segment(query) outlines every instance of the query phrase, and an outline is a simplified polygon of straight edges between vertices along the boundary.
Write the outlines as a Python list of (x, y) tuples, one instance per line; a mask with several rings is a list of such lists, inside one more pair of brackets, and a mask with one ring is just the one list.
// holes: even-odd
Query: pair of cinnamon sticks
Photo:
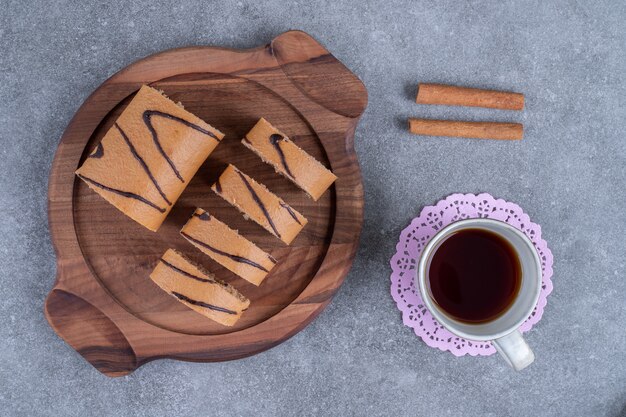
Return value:
[[(524, 106), (524, 95), (519, 93), (495, 91), (436, 84), (419, 83), (416, 101), (419, 104), (433, 104), (459, 106), (479, 107), (510, 110), (522, 110)], [(420, 135), (509, 140), (521, 140), (523, 136), (523, 125), (518, 123), (482, 122), (476, 122), (409, 118), (409, 132)]]

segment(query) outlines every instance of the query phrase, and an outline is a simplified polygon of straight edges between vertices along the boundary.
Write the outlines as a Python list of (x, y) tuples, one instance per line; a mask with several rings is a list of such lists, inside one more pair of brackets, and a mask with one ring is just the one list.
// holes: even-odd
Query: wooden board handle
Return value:
[[(363, 113), (367, 105), (367, 91), (362, 81), (338, 60), (316, 40), (305, 32), (297, 31), (290, 31), (280, 35), (271, 42), (271, 50), (286, 76), (304, 93), (311, 99), (331, 111), (346, 117), (357, 118)], [(338, 90), (342, 94), (337, 94)]]
[(108, 376), (115, 377), (127, 375), (138, 367), (137, 357), (128, 341), (116, 325), (99, 310), (89, 303), (78, 296), (62, 290), (54, 289), (46, 299), (45, 308), (46, 318), (55, 331), (86, 360), (98, 370)]
[(462, 106), (479, 107), (509, 110), (522, 110), (524, 107), (524, 95), (519, 93), (470, 88), (439, 84), (419, 83), (417, 92), (416, 103), (421, 104), (434, 104), (439, 105)]
[(453, 121), (445, 120), (416, 119), (409, 119), (409, 132), (419, 135), (457, 137), (487, 139), (512, 140), (521, 140), (523, 137), (523, 125), (516, 123), (482, 122)]

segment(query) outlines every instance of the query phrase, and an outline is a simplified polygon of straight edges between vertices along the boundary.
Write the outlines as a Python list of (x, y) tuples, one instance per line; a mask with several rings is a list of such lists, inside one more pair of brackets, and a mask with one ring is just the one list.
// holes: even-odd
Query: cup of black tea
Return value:
[(417, 271), (418, 286), (425, 305), (438, 322), (457, 336), (476, 341), (491, 341), (499, 352), (515, 370), (522, 370), (534, 361), (534, 354), (517, 329), (529, 317), (537, 303), (541, 288), (541, 264), (534, 246), (528, 237), (520, 231), (506, 223), (495, 220), (482, 218), (462, 220), (451, 224), (441, 230), (428, 242), (421, 255)]

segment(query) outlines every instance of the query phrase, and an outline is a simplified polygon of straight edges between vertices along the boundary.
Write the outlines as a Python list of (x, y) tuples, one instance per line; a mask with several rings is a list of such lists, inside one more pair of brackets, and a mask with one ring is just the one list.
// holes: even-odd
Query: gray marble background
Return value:
[[(329, 415), (530, 416), (626, 416), (626, 190), (626, 28), (626, 5), (623, 1), (449, 2), (378, 1), (240, 1), (105, 1), (91, 2), (3, 0), (0, 10), (0, 414), (4, 416), (159, 416)], [(366, 214), (360, 249), (352, 271), (332, 304), (312, 325), (282, 345), (249, 359), (210, 365), (156, 360), (125, 378), (110, 379), (98, 373), (54, 334), (43, 317), (43, 300), (53, 284), (55, 262), (47, 228), (46, 207), (47, 176), (59, 136), (83, 100), (110, 75), (139, 58), (167, 48), (210, 44), (241, 48), (256, 46), (293, 27), (314, 35), (364, 81), (369, 91), (369, 105), (355, 136), (366, 189)], [(429, 348), (405, 326), (389, 294), (389, 262), (400, 232), (422, 208), (454, 192), (483, 192), (519, 203), (541, 227), (555, 257), (554, 289), (542, 321), (526, 336), (538, 356), (535, 364), (517, 375), (499, 358), (458, 357)], [(412, 102), (417, 81), (440, 82), (525, 92), (528, 104), (524, 112), (418, 106)], [(518, 143), (419, 137), (406, 133), (406, 118), (412, 116), (524, 122), (526, 138)]]

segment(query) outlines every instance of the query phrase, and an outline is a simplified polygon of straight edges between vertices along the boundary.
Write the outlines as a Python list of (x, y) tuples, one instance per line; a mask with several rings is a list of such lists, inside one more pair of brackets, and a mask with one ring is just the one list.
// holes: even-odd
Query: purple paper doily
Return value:
[(497, 352), (490, 342), (476, 342), (457, 337), (447, 330), (434, 319), (423, 303), (414, 279), (420, 254), (431, 237), (448, 224), (467, 218), (488, 218), (503, 221), (520, 230), (533, 242), (541, 261), (542, 273), (542, 287), (537, 305), (530, 316), (520, 327), (521, 332), (527, 332), (540, 320), (549, 295), (553, 288), (551, 279), (552, 275), (553, 256), (547, 245), (546, 241), (542, 239), (540, 226), (530, 221), (529, 216), (516, 204), (495, 198), (489, 194), (454, 194), (440, 201), (434, 206), (427, 206), (421, 212), (401, 234), (395, 253), (390, 262), (392, 268), (391, 281), (391, 294), (402, 314), (404, 324), (414, 329), (415, 333), (429, 346), (461, 356), (468, 354), (486, 356)]

